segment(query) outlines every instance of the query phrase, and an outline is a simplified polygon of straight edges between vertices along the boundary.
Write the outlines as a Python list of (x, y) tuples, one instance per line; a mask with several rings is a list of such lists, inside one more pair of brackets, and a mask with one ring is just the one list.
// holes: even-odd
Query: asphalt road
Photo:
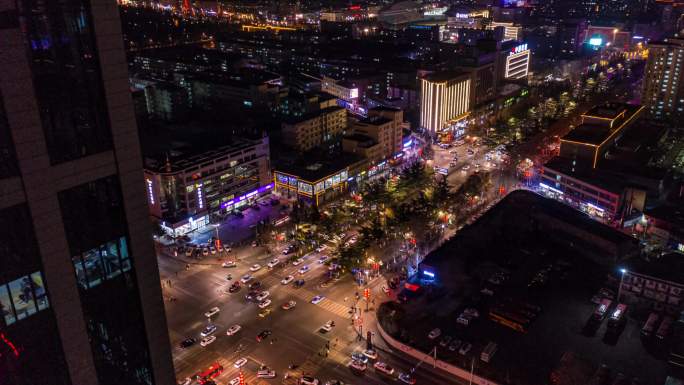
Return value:
[[(351, 322), (350, 308), (356, 292), (362, 293), (349, 276), (325, 288), (319, 285), (326, 281), (327, 267), (317, 262), (318, 254), (310, 254), (305, 262), (298, 266), (286, 265), (269, 270), (266, 265), (270, 259), (261, 248), (246, 247), (236, 251), (239, 256), (238, 268), (222, 268), (216, 264), (196, 264), (186, 271), (183, 262), (166, 255), (159, 256), (160, 269), (163, 276), (173, 276), (170, 287), (164, 287), (164, 295), (176, 297), (176, 301), (166, 302), (166, 310), (177, 378), (182, 379), (201, 371), (216, 361), (224, 367), (224, 371), (217, 379), (219, 384), (226, 384), (240, 373), (232, 364), (239, 358), (245, 357), (249, 361), (243, 368), (247, 384), (274, 383), (294, 384), (302, 373), (313, 374), (322, 381), (338, 379), (350, 384), (376, 384), (399, 383), (396, 377), (400, 371), (407, 371), (417, 363), (381, 352), (378, 359), (388, 363), (397, 369), (393, 377), (382, 376), (370, 366), (362, 378), (353, 374), (347, 366), (352, 352), (365, 349), (365, 341), (360, 342)], [(260, 310), (257, 305), (246, 301), (246, 287), (233, 294), (225, 292), (231, 283), (245, 274), (253, 263), (259, 263), (264, 267), (252, 274), (270, 294), (272, 313), (262, 318), (258, 316)], [(203, 314), (216, 305), (221, 311), (210, 321), (219, 328), (214, 334), (218, 338), (205, 348), (198, 344), (183, 350), (178, 344), (187, 337), (201, 339), (200, 332), (209, 322)], [(455, 383), (436, 376), (422, 366), (415, 373), (419, 384)], [(262, 364), (277, 371), (278, 376), (273, 380), (257, 379), (256, 372)], [(305, 286), (298, 289), (280, 283), (281, 279), (290, 274), (306, 280)], [(370, 285), (374, 287), (373, 298), (378, 298), (378, 303), (387, 296), (379, 289), (384, 280), (380, 277)], [(323, 334), (318, 329), (330, 319), (337, 324), (331, 332)], [(261, 342), (256, 342), (256, 334), (266, 329), (273, 331), (273, 335)], [(236, 323), (243, 328), (233, 336), (226, 336), (226, 330)], [(287, 381), (283, 377), (291, 363), (299, 366)], [(294, 309), (282, 310), (281, 305), (290, 300), (298, 302)], [(317, 305), (309, 303), (314, 295), (325, 295), (325, 299)], [(297, 273), (303, 265), (309, 265), (310, 271), (304, 274)], [(330, 343), (329, 355), (325, 358), (326, 342)], [(232, 281), (225, 280), (228, 273), (234, 277)], [(281, 253), (280, 260), (287, 259)]]

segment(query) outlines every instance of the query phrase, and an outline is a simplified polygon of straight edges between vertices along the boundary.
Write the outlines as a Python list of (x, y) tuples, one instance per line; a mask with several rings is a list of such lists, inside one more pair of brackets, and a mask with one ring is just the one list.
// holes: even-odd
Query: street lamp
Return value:
[(619, 285), (617, 299), (618, 303), (620, 303), (622, 287), (625, 274), (628, 271), (624, 268), (620, 268), (619, 270), (621, 274), (621, 277)]

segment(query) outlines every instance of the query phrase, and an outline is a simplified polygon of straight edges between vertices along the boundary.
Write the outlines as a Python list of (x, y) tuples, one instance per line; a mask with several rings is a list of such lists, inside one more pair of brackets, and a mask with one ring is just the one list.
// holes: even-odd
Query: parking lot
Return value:
[[(416, 283), (423, 287), (421, 294), (410, 296), (406, 303), (392, 306), (395, 322), (382, 321), (392, 334), (425, 352), (431, 352), (436, 346), (438, 358), (497, 381), (516, 384), (546, 383), (565, 351), (591, 361), (591, 373), (606, 364), (614, 378), (619, 372), (630, 378), (638, 377), (645, 384), (665, 383), (666, 363), (660, 358), (662, 350), (654, 340), (643, 340), (639, 332), (647, 313), (634, 310), (628, 312), (626, 323), (614, 333), (608, 333), (608, 320), (586, 326), (597, 305), (590, 300), (600, 287), (617, 288), (616, 280), (607, 278), (616, 275), (612, 266), (603, 266), (578, 256), (574, 249), (539, 233), (530, 232), (513, 235), (515, 242), (494, 242), (500, 229), (488, 214), (427, 257), (422, 268), (435, 275), (434, 279), (424, 275)], [(493, 321), (489, 311), (514, 308), (524, 309), (531, 322), (520, 331)], [(488, 342), (495, 342), (498, 348), (488, 364), (481, 360), (481, 353)], [(467, 326), (457, 321), (465, 309), (476, 309), (480, 317), (471, 317)], [(474, 235), (490, 242), (475, 244), (463, 242), (462, 238)], [(440, 328), (439, 336), (430, 339), (429, 332)], [(459, 351), (467, 343), (473, 345), (467, 352)]]

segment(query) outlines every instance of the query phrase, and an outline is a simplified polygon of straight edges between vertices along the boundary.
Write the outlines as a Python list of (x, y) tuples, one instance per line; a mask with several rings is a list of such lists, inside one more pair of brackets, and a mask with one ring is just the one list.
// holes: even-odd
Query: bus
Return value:
[(208, 383), (212, 380), (220, 375), (223, 371), (223, 367), (217, 362), (216, 362), (211, 365), (203, 372), (197, 374), (197, 379), (200, 384), (204, 384)]
[(530, 324), (530, 320), (521, 315), (505, 310), (501, 308), (494, 308), (489, 311), (489, 316), (491, 320), (500, 324), (522, 333), (526, 333), (528, 329)]
[(647, 319), (642, 328), (641, 332), (642, 336), (647, 337), (651, 335), (654, 331), (660, 319), (660, 317), (657, 313), (653, 312), (652, 312)]
[(489, 342), (486, 346), (481, 353), (480, 359), (484, 362), (489, 363), (495, 354), (498, 348), (497, 344), (493, 342)]
[(618, 304), (612, 313), (609, 319), (608, 323), (608, 327), (616, 328), (622, 325), (626, 321), (626, 317), (627, 305), (625, 304)]
[(593, 319), (597, 321), (603, 321), (612, 303), (612, 301), (606, 298), (603, 298), (597, 307), (593, 314)]
[(671, 326), (673, 322), (673, 318), (669, 316), (665, 316), (667, 317), (664, 317), (656, 333), (656, 337), (661, 340), (665, 339), (668, 335), (670, 331)]

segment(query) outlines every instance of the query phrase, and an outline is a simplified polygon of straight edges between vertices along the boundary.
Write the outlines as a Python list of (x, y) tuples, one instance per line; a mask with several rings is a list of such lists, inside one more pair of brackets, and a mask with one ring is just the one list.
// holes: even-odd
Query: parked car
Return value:
[(274, 268), (276, 266), (280, 263), (280, 260), (276, 258), (267, 263), (269, 268)]
[(259, 308), (263, 309), (267, 307), (271, 304), (272, 301), (270, 299), (266, 299), (266, 300), (260, 302), (258, 305)]
[(255, 272), (261, 269), (261, 265), (259, 264), (255, 264), (250, 267), (250, 271)]
[(234, 261), (225, 261), (227, 262), (223, 262), (222, 265), (223, 268), (232, 268), (237, 267), (237, 263)]
[(256, 338), (257, 342), (260, 342), (270, 336), (272, 333), (270, 330), (266, 329), (264, 330), (258, 334)]
[(282, 305), (282, 309), (287, 310), (289, 310), (295, 307), (296, 305), (296, 301), (292, 300), (290, 300)]
[(432, 340), (433, 340), (440, 336), (441, 335), (441, 331), (439, 328), (435, 328), (428, 334), (428, 338)]
[(179, 343), (179, 347), (183, 349), (193, 346), (197, 341), (196, 338), (195, 338), (190, 337), (185, 339)]

